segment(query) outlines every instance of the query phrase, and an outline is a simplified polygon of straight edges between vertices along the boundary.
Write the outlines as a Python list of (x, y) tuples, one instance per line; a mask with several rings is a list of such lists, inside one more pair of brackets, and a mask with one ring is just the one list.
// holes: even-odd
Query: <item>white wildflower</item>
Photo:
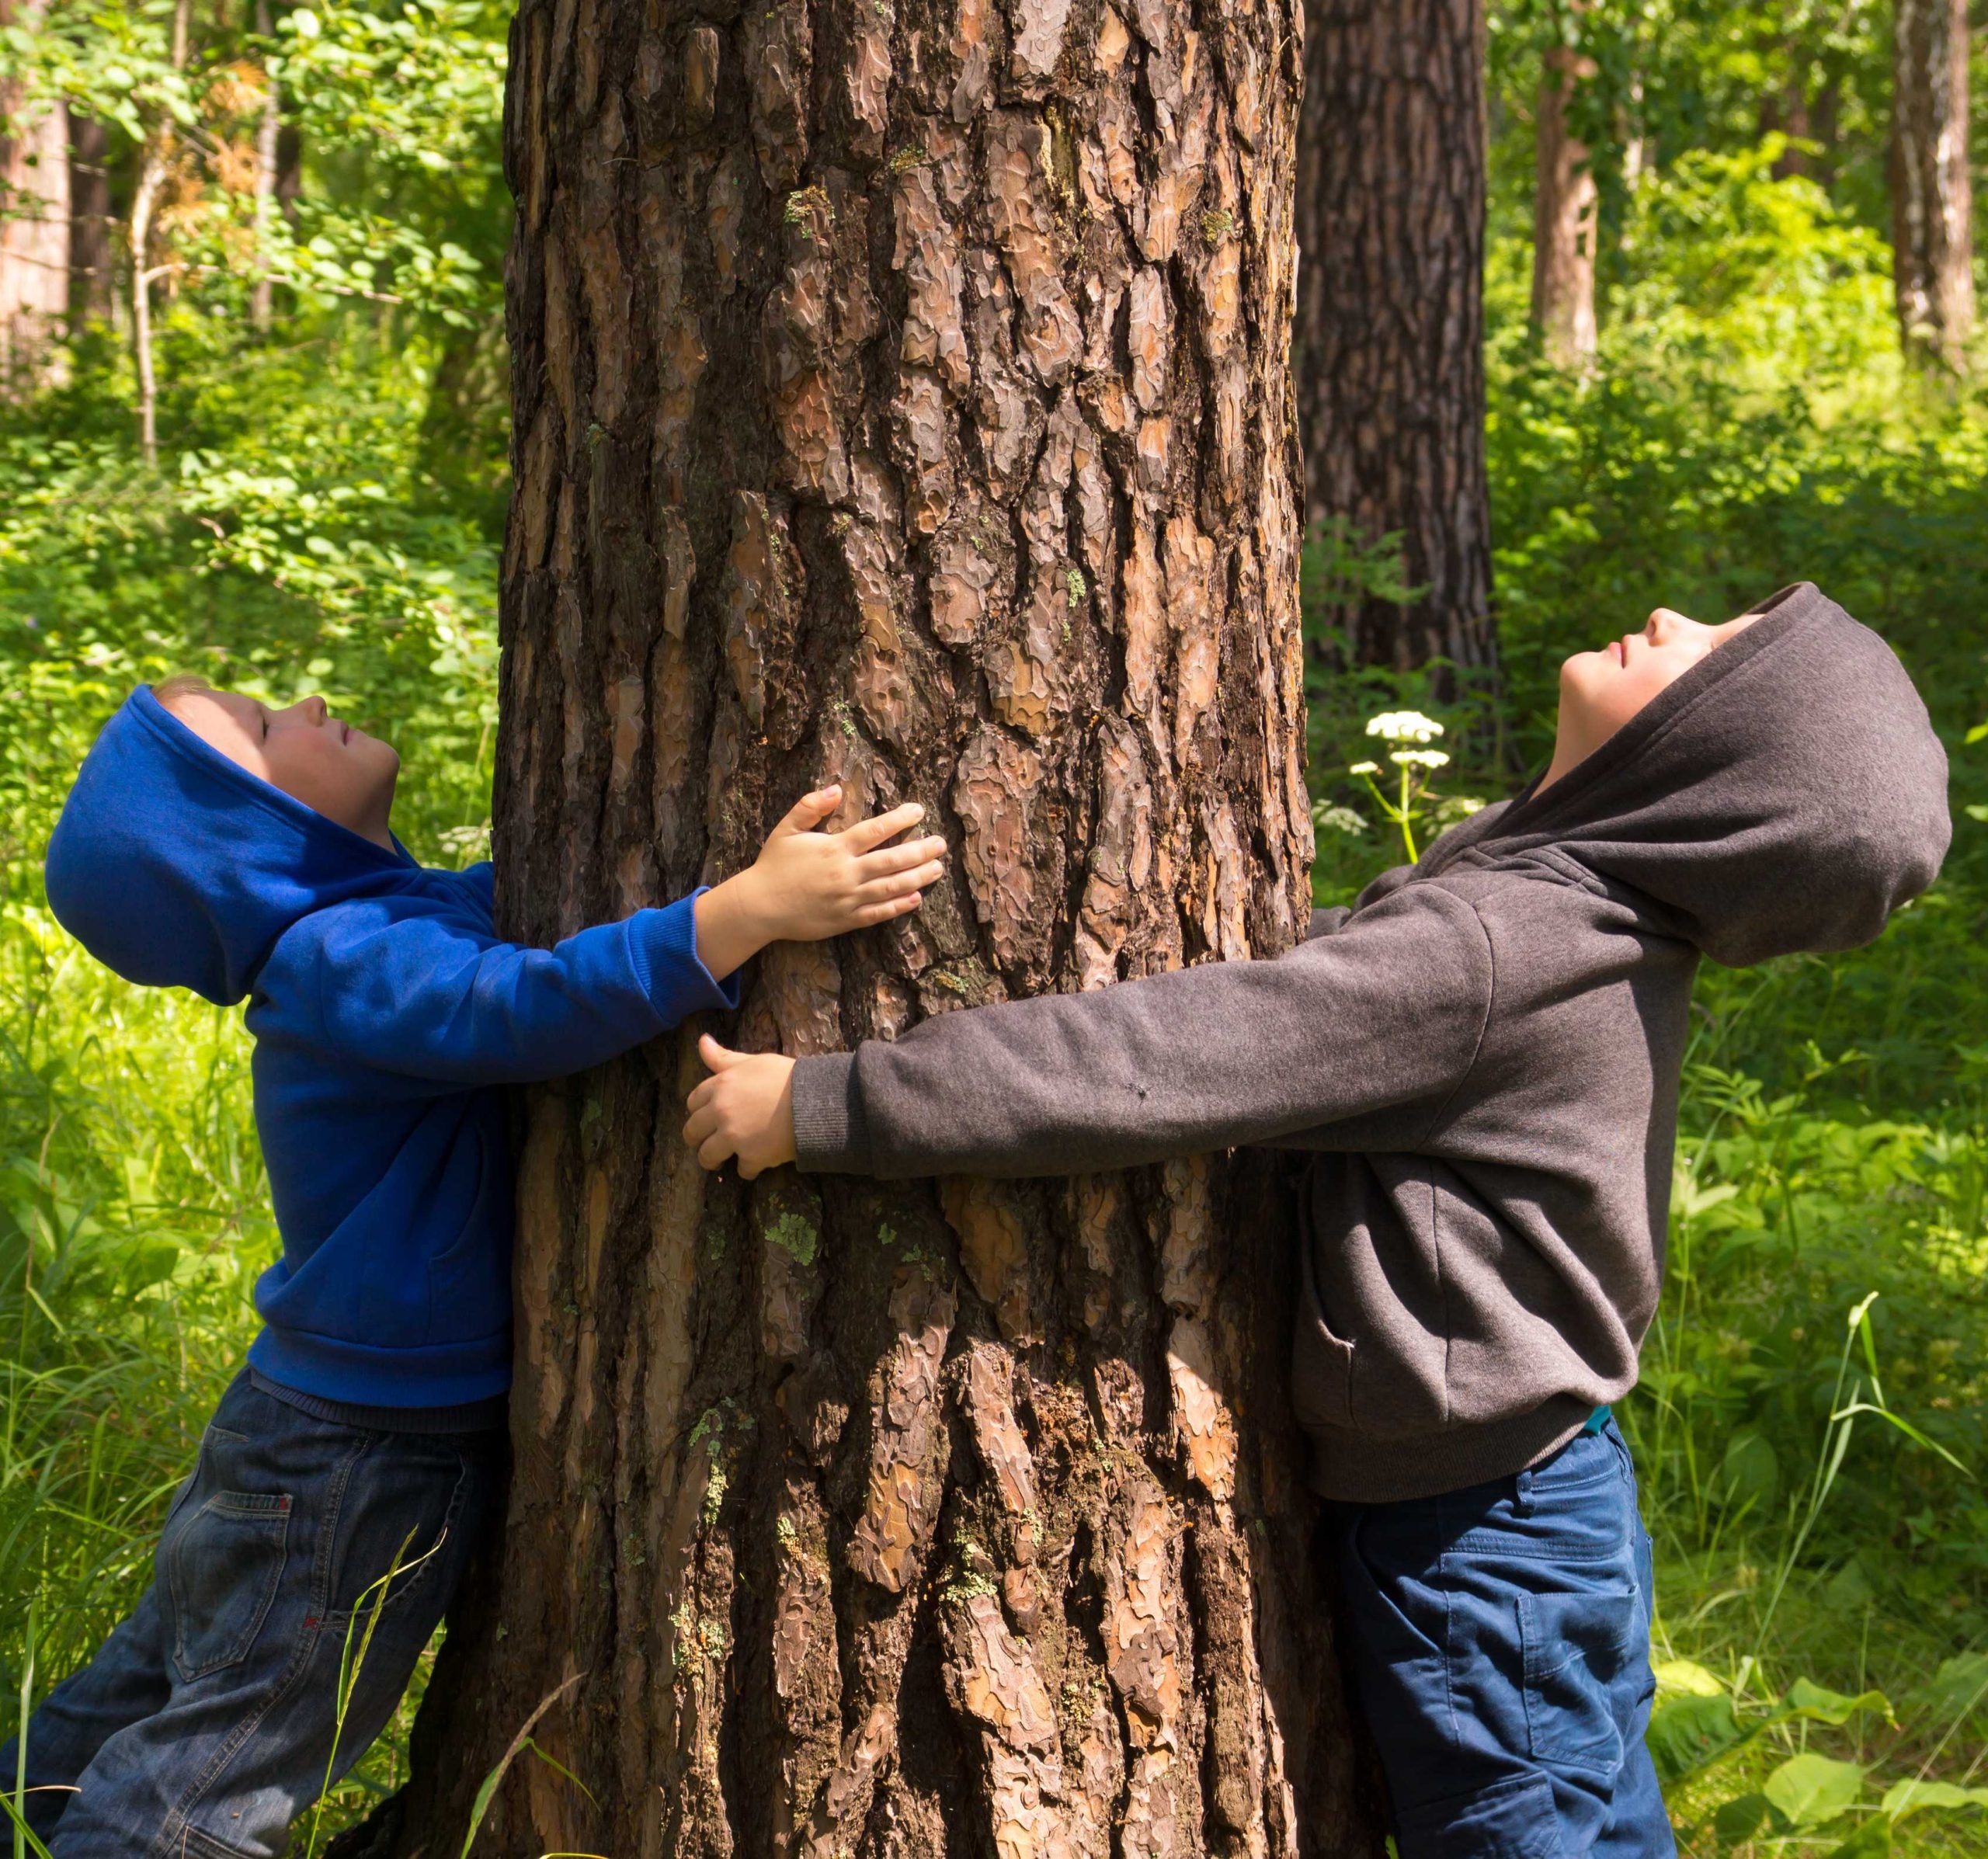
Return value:
[(1369, 736), (1379, 736), (1390, 742), (1423, 744), (1444, 733), (1444, 725), (1435, 720), (1414, 711), (1402, 711), (1382, 714), (1369, 721), (1365, 731)]
[(1348, 773), (1357, 776), (1371, 775), (1379, 772), (1378, 763), (1371, 760), (1365, 760), (1350, 765)]
[(1313, 808), (1312, 815), (1315, 829), (1320, 831), (1332, 830), (1350, 836), (1364, 836), (1367, 824), (1357, 812), (1348, 807), (1320, 802)]
[(1434, 770), (1448, 765), (1451, 758), (1444, 752), (1422, 749), (1395, 750), (1391, 752), (1389, 759), (1398, 765), (1420, 766)]

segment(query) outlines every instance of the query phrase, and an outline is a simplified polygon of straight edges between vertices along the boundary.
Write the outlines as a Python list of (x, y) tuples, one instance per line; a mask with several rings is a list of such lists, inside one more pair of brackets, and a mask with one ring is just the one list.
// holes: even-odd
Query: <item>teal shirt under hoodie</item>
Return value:
[(455, 1412), (488, 1404), (509, 1385), (513, 1181), (501, 1087), (567, 1075), (616, 1057), (702, 1009), (735, 1006), (737, 987), (714, 982), (697, 955), (692, 898), (576, 933), (550, 950), (522, 947), (495, 935), (490, 864), (461, 872), (422, 867), (398, 844), (387, 850), (328, 819), (214, 751), (141, 687), (106, 724), (84, 763), (48, 847), (45, 878), (54, 913), (92, 954), (130, 981), (188, 988), (222, 1005), (248, 999), (255, 1109), (283, 1249), (255, 1290), (263, 1329), (250, 1350), (251, 1367), (328, 1412)]

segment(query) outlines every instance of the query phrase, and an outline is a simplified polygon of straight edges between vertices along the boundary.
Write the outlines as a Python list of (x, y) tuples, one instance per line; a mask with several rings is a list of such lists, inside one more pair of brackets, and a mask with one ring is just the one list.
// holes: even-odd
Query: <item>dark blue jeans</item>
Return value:
[(1650, 1542), (1638, 1515), (1635, 1475), (1628, 1449), (1612, 1419), (1531, 1470), (1438, 1497), (1390, 1504), (1326, 1506), (1338, 1552), (1356, 1687), (1388, 1774), (1400, 1859), (1669, 1859), (1677, 1849), (1644, 1738), (1655, 1687), (1649, 1663), (1652, 1580)]
[[(455, 1436), (364, 1430), (318, 1420), (250, 1386), (245, 1373), (231, 1385), (203, 1436), (195, 1471), (174, 1498), (156, 1556), (155, 1584), (86, 1667), (53, 1689), (29, 1722), (27, 1778), (30, 1822), (58, 1859), (276, 1859), (292, 1821), (366, 1749), (390, 1718), (487, 1522), (501, 1472), (502, 1433)], [(355, 1652), (377, 1600), (379, 1621), (339, 1716), (340, 1672), (349, 1635)], [(11, 1795), (16, 1772), (16, 1743), (0, 1752), (0, 1777)]]

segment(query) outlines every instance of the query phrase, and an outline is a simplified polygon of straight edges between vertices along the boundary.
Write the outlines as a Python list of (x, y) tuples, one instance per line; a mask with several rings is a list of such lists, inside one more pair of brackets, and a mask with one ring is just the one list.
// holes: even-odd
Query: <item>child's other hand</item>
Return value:
[(747, 1055), (730, 1051), (707, 1034), (699, 1040), (699, 1055), (714, 1074), (692, 1090), (687, 1101), (690, 1115), (683, 1130), (683, 1138), (704, 1168), (714, 1171), (735, 1155), (742, 1177), (750, 1180), (765, 1169), (794, 1161), (795, 1154), (791, 1100), (791, 1079), (795, 1061), (777, 1054)]
[(888, 921), (919, 906), (923, 888), (942, 875), (947, 847), (937, 836), (889, 845), (923, 818), (922, 807), (909, 803), (833, 833), (817, 830), (840, 802), (842, 790), (832, 786), (805, 795), (771, 832), (753, 867), (700, 896), (696, 908), (698, 953), (712, 975), (721, 979), (770, 942), (821, 939)]
[(772, 831), (749, 874), (763, 888), (772, 940), (813, 940), (882, 923), (916, 909), (923, 888), (942, 876), (947, 843), (937, 835), (889, 844), (923, 819), (923, 807), (910, 802), (833, 833), (816, 830), (840, 803), (842, 790), (833, 786), (806, 795)]

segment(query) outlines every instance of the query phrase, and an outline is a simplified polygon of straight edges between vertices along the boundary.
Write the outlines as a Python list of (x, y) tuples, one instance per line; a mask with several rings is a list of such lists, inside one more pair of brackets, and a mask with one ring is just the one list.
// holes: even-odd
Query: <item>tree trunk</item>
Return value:
[(1494, 663), (1483, 426), (1482, 270), (1486, 196), (1482, 0), (1310, 0), (1300, 180), (1300, 382), (1311, 518), (1344, 517), (1361, 539), (1400, 531), (1408, 582), (1427, 591), (1410, 605), (1369, 597), (1337, 615), (1354, 660), (1409, 669), (1441, 656), (1462, 668), (1489, 669)]
[[(1190, 23), (1184, 8), (958, 7), (937, 16), (837, 0), (757, 0), (735, 25), (617, 0), (527, 0), (514, 26), (506, 148), (520, 217), (508, 274), (516, 478), (503, 573), (503, 725), (495, 811), (504, 929), (539, 943), (738, 868), (803, 788), (838, 778), (853, 813), (916, 797), (958, 847), (958, 876), (902, 926), (761, 958), (737, 1030), (746, 1046), (815, 1053), (967, 1005), (1284, 948), (1308, 910), (1295, 432), (1288, 368), (1299, 18), (1278, 0)], [(697, 1068), (690, 1028), (626, 1062), (530, 1096), (520, 1155), (513, 1484), (506, 1524), (431, 1684), (397, 1841), (403, 1854), (457, 1853), (480, 1784), (548, 1697), (531, 1737), (591, 1792), (525, 1750), (492, 1800), (479, 1850), (509, 1855), (1371, 1854), (1380, 1839), (1357, 1768), (1284, 1390), (1294, 1238), (1270, 1166), (1204, 1157), (1121, 1179), (897, 1185), (777, 1174), (749, 1187), (702, 1174), (675, 1135)]]
[[(69, 287), (68, 235), (71, 212), (68, 122), (61, 102), (37, 103), (23, 96), (18, 85), (0, 81), (0, 130), (12, 123), (15, 134), (0, 134), (0, 395), (30, 389), (44, 380), (48, 349), (66, 316)], [(39, 4), (0, 0), (0, 25), (34, 29), (43, 9)]]
[(1763, 87), (1758, 107), (1758, 133), (1761, 140), (1776, 132), (1786, 134), (1790, 143), (1776, 158), (1770, 170), (1775, 179), (1815, 178), (1816, 164), (1803, 144), (1813, 139), (1814, 130), (1810, 104), (1810, 85), (1820, 66), (1799, 40), (1790, 40), (1781, 48), (1785, 66), (1778, 85)]
[[(281, 116), (280, 85), (274, 72), (266, 63), (264, 77), (266, 90), (257, 133), (254, 210), (259, 269), (250, 292), (251, 324), (259, 332), (267, 333), (273, 320), (273, 297), (269, 246), (276, 209)], [(268, 0), (256, 0), (256, 31), (264, 41), (273, 40), (273, 28)]]
[(302, 192), (303, 142), (301, 131), (293, 124), (285, 123), (280, 127), (277, 139), (275, 198), (278, 208), (294, 226), (297, 216), (297, 203)]
[[(151, 287), (155, 279), (172, 275), (172, 266), (169, 259), (155, 265), (150, 262), (154, 218), (167, 179), (173, 149), (173, 127), (169, 117), (161, 116), (144, 142), (127, 234), (130, 266), (131, 320), (134, 369), (138, 395), (137, 419), (141, 453), (147, 465), (157, 464), (157, 387), (151, 321)], [(175, 0), (170, 43), (170, 61), (176, 70), (185, 68), (189, 52), (191, 0)]]
[(141, 454), (148, 466), (157, 463), (156, 422), (157, 388), (151, 317), (151, 288), (158, 269), (148, 263), (152, 218), (165, 173), (162, 131), (147, 143), (142, 155), (127, 232), (131, 283), (131, 323), (134, 362), (138, 399), (137, 412)]
[(110, 321), (115, 306), (112, 207), (108, 168), (108, 134), (103, 123), (71, 112), (69, 117), (71, 189), (68, 251), (71, 278), (68, 310), (72, 332), (78, 333), (91, 322)]
[(1570, 131), (1567, 116), (1578, 85), (1594, 78), (1598, 68), (1593, 59), (1562, 44), (1547, 51), (1538, 99), (1534, 261), (1531, 318), (1548, 359), (1560, 368), (1580, 367), (1592, 360), (1598, 345), (1594, 290), (1599, 193), (1587, 145)]
[(1975, 315), (1969, 160), (1969, 43), (1966, 0), (1896, 0), (1894, 26), (1894, 99), (1891, 152), (1895, 297), (1903, 343), (1909, 356), (1957, 370), (1965, 366)]

